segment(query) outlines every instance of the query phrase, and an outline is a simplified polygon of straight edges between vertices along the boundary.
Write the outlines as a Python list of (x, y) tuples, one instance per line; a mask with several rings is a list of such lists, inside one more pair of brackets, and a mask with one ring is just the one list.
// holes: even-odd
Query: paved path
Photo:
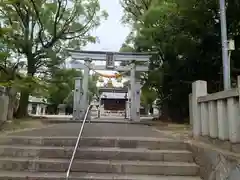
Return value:
[[(124, 136), (133, 137), (155, 137), (162, 138), (167, 136), (155, 130), (151, 127), (145, 125), (129, 124), (125, 124), (97, 123), (93, 123), (89, 124), (87, 123), (84, 129), (83, 136), (88, 137), (120, 137)], [(12, 133), (8, 135), (19, 136), (77, 136), (81, 125), (81, 123), (62, 123), (64, 124), (59, 124), (52, 126), (40, 129), (27, 131)]]

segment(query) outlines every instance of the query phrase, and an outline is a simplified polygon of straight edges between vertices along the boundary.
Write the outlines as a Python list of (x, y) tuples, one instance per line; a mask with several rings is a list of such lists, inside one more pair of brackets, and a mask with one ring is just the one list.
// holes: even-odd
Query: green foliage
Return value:
[(57, 106), (66, 102), (64, 101), (74, 89), (74, 85), (75, 77), (82, 77), (82, 73), (83, 72), (72, 69), (57, 69), (53, 74), (51, 78), (48, 82), (49, 83), (48, 92), (48, 101), (56, 106)]
[(4, 37), (8, 43), (7, 45), (12, 45), (19, 52), (26, 56), (28, 65), (28, 73), (34, 74), (40, 67), (45, 66), (58, 65), (66, 54), (65, 48), (78, 48), (84, 45), (89, 41), (94, 42), (95, 38), (90, 35), (89, 31), (99, 25), (101, 17), (106, 17), (105, 13), (100, 12), (98, 0), (83, 1), (81, 0), (72, 1), (60, 0), (49, 1), (45, 0), (1, 0), (0, 5), (0, 15), (3, 22), (3, 28), (12, 29)]
[[(191, 83), (196, 80), (204, 80), (208, 81), (208, 86), (209, 92), (214, 92), (222, 89), (222, 71), (221, 48), (221, 36), (219, 16), (219, 6), (218, 1), (212, 0), (205, 1), (193, 0), (121, 0), (125, 11), (124, 22), (132, 26), (132, 30), (134, 35), (129, 44), (134, 44), (135, 51), (151, 51), (158, 52), (158, 58), (152, 58), (150, 64), (150, 71), (148, 75), (144, 77), (145, 86), (152, 88), (157, 92), (158, 99), (164, 115), (168, 116), (174, 120), (180, 122), (188, 116), (188, 95), (191, 91)], [(228, 38), (238, 39), (240, 30), (240, 5), (238, 1), (232, 1), (228, 0), (226, 3), (227, 12)], [(232, 82), (236, 82), (236, 77), (239, 73), (240, 65), (239, 61), (240, 55), (239, 48), (239, 42), (236, 42), (236, 50), (232, 54), (231, 62)]]
[(90, 76), (89, 79), (89, 86), (88, 84), (89, 88), (87, 89), (89, 89), (88, 94), (89, 92), (88, 98), (90, 103), (92, 101), (93, 97), (99, 98), (99, 90), (97, 86), (96, 86), (98, 81), (98, 77), (99, 78), (97, 74), (94, 74)]
[(141, 95), (140, 100), (141, 98), (141, 103), (146, 106), (150, 106), (153, 105), (153, 104), (157, 97), (157, 94), (155, 90), (153, 89), (148, 88), (146, 85), (142, 87)]
[[(37, 73), (45, 73), (49, 70), (59, 67), (65, 60), (68, 56), (65, 48), (79, 48), (85, 45), (89, 42), (95, 42), (95, 37), (91, 36), (90, 31), (100, 25), (100, 21), (102, 18), (106, 18), (107, 14), (101, 11), (98, 0), (73, 0), (75, 1), (65, 0), (0, 0), (0, 12), (1, 24), (0, 35), (3, 40), (4, 45), (11, 49), (11, 53), (17, 53), (26, 59), (27, 71), (26, 76), (32, 77)], [(21, 96), (19, 114), (20, 117), (26, 115), (27, 111), (27, 104), (28, 94), (34, 90), (33, 86), (27, 88), (27, 91), (22, 92), (23, 96)]]
[[(134, 52), (134, 48), (129, 45), (125, 43), (124, 43), (120, 49), (120, 52)], [(122, 62), (124, 62), (123, 60)]]
[[(48, 82), (48, 100), (50, 103), (56, 107), (60, 104), (66, 104), (70, 107), (74, 106), (73, 105), (73, 94), (75, 79), (75, 77), (82, 77), (82, 71), (77, 70), (73, 69), (58, 69), (53, 73), (52, 77)], [(93, 96), (97, 96), (98, 90), (96, 86), (97, 82), (97, 76), (93, 75), (92, 74), (89, 78), (89, 85), (88, 92), (90, 102)]]

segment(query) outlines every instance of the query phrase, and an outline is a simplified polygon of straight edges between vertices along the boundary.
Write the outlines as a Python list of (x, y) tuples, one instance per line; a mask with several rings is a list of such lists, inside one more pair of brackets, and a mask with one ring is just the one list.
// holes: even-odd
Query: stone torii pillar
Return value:
[(140, 121), (140, 100), (141, 90), (141, 86), (140, 82), (136, 82), (135, 85), (135, 106), (136, 110), (135, 121)]
[(73, 105), (73, 120), (80, 120), (81, 116), (80, 118), (80, 114), (82, 107), (81, 108), (82, 93), (83, 95), (82, 86), (82, 78), (80, 77), (76, 77), (75, 80), (74, 98)]
[(135, 75), (136, 67), (135, 63), (133, 64), (132, 65), (131, 71), (130, 74), (131, 72), (130, 77), (130, 84), (131, 88), (130, 88), (131, 90), (130, 91), (131, 95), (130, 96), (131, 101), (129, 102), (131, 103), (130, 106), (130, 120), (133, 120), (133, 122), (136, 118), (136, 109), (135, 94)]
[(85, 62), (84, 70), (83, 79), (83, 85), (82, 83), (83, 93), (82, 98), (80, 104), (80, 105), (82, 109), (81, 113), (80, 111), (80, 116), (83, 121), (84, 116), (89, 105), (88, 98), (88, 92), (89, 76), (90, 68), (89, 68), (91, 63), (91, 59), (86, 59)]
[(140, 121), (140, 96), (141, 86), (140, 82), (136, 82), (136, 66), (134, 62), (132, 65), (132, 66), (130, 78), (131, 90), (131, 99), (130, 116), (130, 120), (136, 121)]

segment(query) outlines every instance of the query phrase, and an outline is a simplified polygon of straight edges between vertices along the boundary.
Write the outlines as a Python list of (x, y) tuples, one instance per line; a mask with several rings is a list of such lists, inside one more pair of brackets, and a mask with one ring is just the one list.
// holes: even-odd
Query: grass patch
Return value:
[(46, 126), (46, 124), (43, 124), (41, 120), (39, 119), (26, 118), (22, 119), (16, 119), (9, 121), (5, 122), (0, 128), (0, 133), (2, 133), (14, 131), (23, 129), (32, 128), (40, 128)]

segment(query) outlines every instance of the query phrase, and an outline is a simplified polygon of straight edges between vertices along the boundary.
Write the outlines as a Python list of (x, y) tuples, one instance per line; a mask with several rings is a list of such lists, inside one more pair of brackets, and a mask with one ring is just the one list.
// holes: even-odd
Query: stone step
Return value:
[[(193, 157), (191, 152), (184, 150), (151, 150), (144, 148), (123, 148), (101, 147), (84, 147), (78, 149), (75, 155), (75, 159), (81, 159), (112, 160), (131, 160), (154, 161), (167, 161), (174, 162), (172, 161), (179, 162), (193, 162)], [(33, 146), (20, 146), (0, 145), (0, 156), (15, 157), (24, 157), (55, 158), (66, 158), (70, 159), (72, 155), (73, 151), (73, 147), (55, 147)]]
[[(199, 169), (197, 165), (193, 163), (179, 162), (143, 161), (135, 161), (113, 160), (74, 160), (72, 167), (72, 172), (78, 172), (101, 173), (109, 173), (132, 174), (158, 175), (168, 175), (189, 176), (194, 176), (198, 175)], [(69, 160), (59, 159), (47, 159), (25, 158), (12, 158), (2, 157), (0, 160), (0, 170), (16, 171), (55, 172), (66, 172), (69, 164)]]
[[(69, 180), (201, 180), (200, 178), (196, 177), (170, 176), (164, 176), (144, 175), (134, 175), (130, 174), (126, 175), (115, 174), (91, 173), (71, 173)], [(0, 180), (24, 180), (28, 179), (41, 180), (66, 180), (66, 177), (65, 179), (66, 174), (64, 173), (42, 173), (20, 172), (4, 171), (0, 171)]]
[[(181, 141), (163, 138), (157, 138), (135, 137), (84, 137), (81, 139), (80, 146), (83, 147), (89, 146), (96, 147), (109, 147), (132, 148), (144, 148), (153, 149), (170, 150), (174, 149), (175, 150), (182, 150), (187, 149), (187, 144)], [(4, 137), (0, 137), (0, 144), (5, 145), (22, 145), (43, 146), (75, 146), (76, 141), (77, 137), (39, 137), (19, 136), (8, 136)]]

